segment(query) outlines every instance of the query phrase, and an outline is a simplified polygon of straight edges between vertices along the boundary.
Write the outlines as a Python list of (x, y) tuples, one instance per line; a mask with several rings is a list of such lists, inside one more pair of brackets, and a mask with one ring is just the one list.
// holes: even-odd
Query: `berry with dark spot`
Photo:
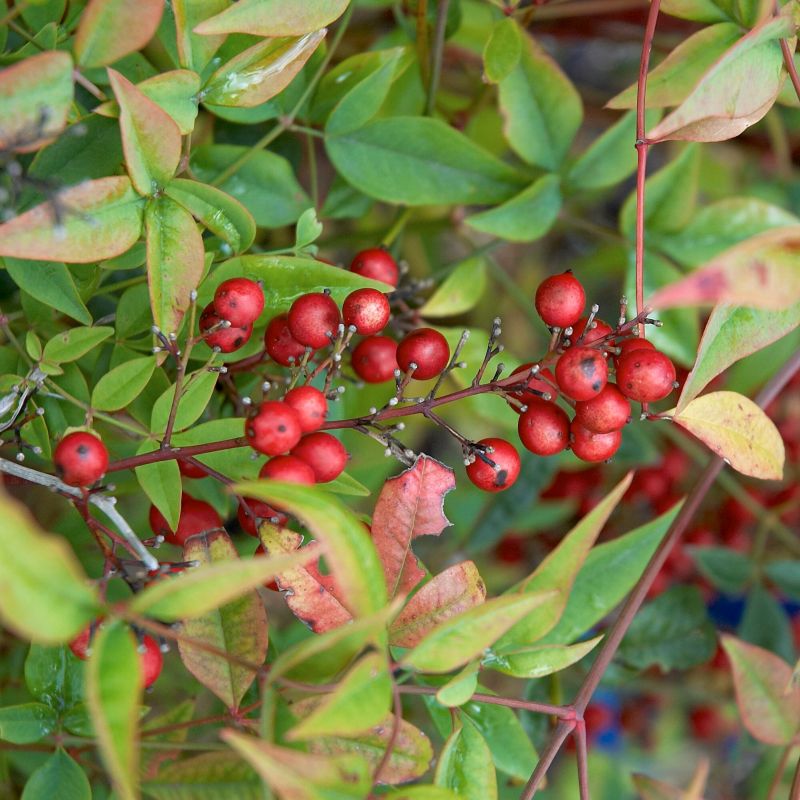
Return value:
[(299, 417), (302, 433), (308, 433), (318, 430), (324, 422), (328, 411), (328, 402), (322, 391), (310, 385), (306, 385), (293, 388), (287, 392), (282, 401), (296, 410)]
[(348, 295), (342, 306), (343, 321), (346, 326), (353, 326), (360, 335), (374, 335), (384, 329), (390, 319), (390, 306), (386, 295), (374, 289), (368, 288), (361, 288)]
[(342, 443), (335, 437), (328, 433), (318, 432), (305, 435), (292, 451), (292, 455), (303, 460), (312, 468), (317, 482), (325, 483), (335, 479), (344, 471), (348, 458), (348, 454)]
[(274, 456), (289, 452), (298, 442), (302, 434), (302, 428), (299, 414), (291, 405), (278, 401), (266, 401), (260, 405), (257, 413), (252, 417), (248, 419), (245, 425), (245, 434), (253, 448), (266, 455)]
[(391, 380), (394, 376), (394, 372), (399, 368), (396, 357), (397, 349), (397, 343), (391, 338), (384, 336), (370, 336), (361, 341), (352, 352), (351, 363), (354, 371), (359, 378), (368, 383), (381, 383)]
[(676, 374), (674, 365), (666, 355), (656, 350), (639, 349), (628, 353), (617, 360), (616, 377), (620, 391), (627, 397), (638, 402), (656, 402), (668, 396), (673, 391)]
[(585, 308), (585, 293), (581, 284), (569, 270), (561, 274), (549, 277), (540, 284), (535, 294), (535, 307), (545, 324), (551, 327), (565, 328), (576, 324)]
[(294, 455), (281, 455), (271, 459), (263, 465), (259, 473), (259, 477), (290, 483), (305, 485), (313, 485), (316, 481), (313, 469), (303, 460)]
[(234, 352), (248, 342), (253, 332), (252, 323), (242, 326), (219, 327), (215, 330), (211, 330), (224, 321), (219, 315), (214, 308), (213, 304), (209, 304), (203, 311), (199, 320), (200, 331), (205, 334), (204, 339), (207, 345), (212, 348), (217, 348), (224, 353)]
[(397, 362), (401, 370), (408, 372), (413, 364), (417, 365), (413, 373), (413, 377), (418, 380), (427, 380), (438, 376), (447, 365), (450, 358), (450, 350), (446, 339), (442, 334), (431, 328), (419, 328), (406, 335), (397, 348)]
[(288, 313), (288, 323), (291, 334), (294, 339), (304, 345), (317, 349), (324, 347), (330, 343), (332, 339), (337, 333), (340, 320), (339, 308), (329, 294), (318, 292), (303, 295), (295, 300)]
[(183, 493), (181, 500), (181, 510), (177, 529), (173, 532), (164, 517), (155, 505), (151, 506), (149, 514), (149, 524), (154, 534), (163, 536), (166, 541), (177, 546), (182, 546), (189, 537), (211, 530), (222, 527), (222, 520), (216, 510), (209, 504)]
[(586, 347), (575, 347), (567, 350), (559, 359), (555, 368), (556, 381), (563, 392), (570, 397), (578, 401), (588, 400), (599, 394), (606, 384), (608, 377), (608, 368), (606, 360), (600, 351)]
[(622, 436), (621, 431), (617, 430), (609, 433), (594, 433), (573, 419), (571, 426), (571, 449), (578, 458), (588, 462), (597, 462), (609, 460), (620, 447)]
[(233, 327), (242, 327), (251, 326), (263, 312), (265, 301), (263, 290), (259, 284), (247, 278), (234, 278), (225, 281), (219, 285), (214, 295), (213, 306), (219, 317), (230, 322)]
[(518, 433), (523, 446), (530, 451), (541, 456), (548, 456), (556, 454), (565, 449), (569, 442), (570, 421), (566, 413), (559, 407), (553, 403), (534, 396), (530, 402), (527, 410), (520, 416), (518, 424)]
[(109, 459), (106, 447), (98, 436), (84, 431), (77, 431), (64, 436), (55, 449), (53, 458), (56, 471), (63, 481), (72, 486), (86, 487), (90, 486), (102, 478), (107, 468)]
[(290, 366), (300, 362), (305, 352), (306, 347), (292, 336), (288, 323), (288, 315), (284, 314), (275, 317), (270, 321), (265, 332), (265, 347), (268, 354), (275, 362), (284, 366)]
[(630, 404), (614, 383), (607, 383), (598, 395), (586, 401), (577, 402), (575, 408), (575, 419), (586, 428), (595, 433), (610, 433), (623, 427), (629, 420), (631, 411)]
[(396, 288), (399, 280), (399, 269), (396, 261), (385, 248), (369, 248), (357, 253), (350, 266), (350, 271), (370, 279), (384, 282)]
[(521, 464), (518, 452), (509, 442), (503, 439), (490, 437), (480, 440), (477, 444), (489, 448), (484, 454), (491, 464), (476, 454), (474, 461), (466, 467), (467, 476), (474, 485), (485, 491), (493, 493), (503, 491), (511, 487), (517, 480), (520, 470)]

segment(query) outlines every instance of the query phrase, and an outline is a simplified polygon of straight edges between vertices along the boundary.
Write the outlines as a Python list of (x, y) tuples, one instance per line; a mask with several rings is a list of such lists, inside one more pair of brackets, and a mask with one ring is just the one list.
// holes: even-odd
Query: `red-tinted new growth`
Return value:
[(520, 416), (518, 424), (518, 431), (520, 439), (524, 447), (537, 455), (546, 456), (553, 455), (565, 449), (569, 442), (570, 421), (566, 413), (559, 407), (553, 403), (534, 396), (529, 403), (527, 411)]
[(474, 485), (487, 492), (499, 492), (509, 488), (514, 484), (518, 477), (521, 465), (520, 458), (515, 448), (506, 440), (498, 438), (485, 438), (476, 444), (486, 446), (492, 450), (485, 453), (485, 457), (494, 463), (490, 464), (477, 455), (475, 461), (466, 467), (467, 476)]
[(268, 354), (275, 362), (284, 366), (290, 366), (300, 362), (305, 352), (305, 346), (299, 342), (292, 336), (288, 323), (288, 315), (283, 314), (275, 317), (270, 321), (265, 332), (265, 347)]
[(388, 251), (382, 248), (371, 248), (359, 252), (354, 258), (350, 266), (350, 271), (370, 279), (380, 281), (396, 287), (399, 280), (399, 271), (397, 263)]
[(257, 523), (261, 520), (277, 520), (277, 524), (282, 525), (286, 523), (286, 515), (279, 512), (263, 501), (249, 498), (244, 498), (250, 513), (248, 513), (243, 504), (240, 503), (237, 513), (237, 518), (243, 531), (249, 535), (254, 537), (258, 536)]
[(163, 536), (166, 541), (177, 546), (182, 546), (189, 537), (207, 531), (222, 527), (223, 522), (216, 510), (209, 504), (182, 493), (181, 511), (177, 528), (173, 533), (162, 513), (153, 505), (150, 509), (149, 518), (149, 524), (154, 534)]
[(292, 454), (307, 463), (313, 469), (317, 483), (324, 483), (333, 480), (343, 472), (347, 463), (348, 455), (343, 445), (336, 437), (324, 432), (317, 432), (303, 437), (297, 446), (293, 449)]
[(576, 403), (575, 410), (576, 414), (575, 418), (582, 426), (595, 433), (610, 433), (621, 428), (628, 422), (630, 415), (630, 404), (614, 383), (608, 383), (596, 397)]
[[(528, 379), (526, 388), (508, 393), (517, 399), (522, 403), (529, 406), (533, 400), (543, 399), (537, 392), (545, 393), (550, 395), (550, 400), (555, 402), (559, 393), (557, 388), (551, 384), (555, 383), (555, 377), (549, 369), (544, 369)], [(526, 376), (534, 365), (533, 363), (527, 363), (520, 366), (512, 372), (512, 376)], [(512, 404), (509, 404), (517, 413), (521, 413), (520, 408)], [(552, 383), (543, 380), (544, 377), (548, 378)]]
[(586, 332), (586, 325), (588, 321), (588, 317), (583, 317), (572, 326), (573, 332), (570, 339), (575, 344), (587, 345), (604, 338), (613, 332), (611, 326), (604, 321), (596, 318), (593, 322), (591, 328)]
[(343, 320), (345, 325), (355, 327), (357, 333), (361, 335), (371, 335), (383, 330), (390, 318), (390, 307), (388, 299), (383, 293), (371, 288), (363, 288), (352, 292), (345, 300), (342, 307)]
[(535, 299), (535, 307), (543, 321), (550, 327), (566, 328), (577, 323), (585, 307), (585, 292), (580, 282), (568, 271), (558, 275), (552, 276), (544, 280), (537, 289)]
[(314, 470), (302, 459), (294, 455), (283, 455), (274, 457), (264, 464), (259, 473), (259, 477), (280, 481), (305, 485), (312, 485), (316, 482)]
[(368, 383), (380, 383), (391, 380), (394, 376), (394, 372), (399, 368), (396, 357), (397, 349), (397, 343), (389, 337), (383, 336), (371, 336), (359, 343), (353, 351), (351, 358), (352, 367), (359, 378)]
[(201, 468), (189, 462), (187, 462), (181, 459), (178, 459), (179, 472), (185, 477), (192, 479), (198, 479), (206, 477), (207, 473)]
[(337, 332), (340, 321), (339, 309), (335, 302), (329, 295), (320, 292), (306, 294), (296, 299), (289, 310), (288, 319), (289, 330), (294, 339), (304, 345), (317, 349), (324, 347), (329, 344)]
[(555, 368), (555, 374), (558, 385), (565, 394), (578, 401), (588, 400), (599, 394), (606, 384), (608, 376), (608, 368), (606, 360), (600, 351), (585, 347), (575, 347), (567, 350), (559, 359)]
[(298, 412), (291, 406), (279, 401), (268, 401), (261, 404), (256, 415), (247, 420), (245, 427), (245, 434), (251, 445), (257, 450), (266, 455), (273, 456), (288, 452), (297, 444), (302, 434), (302, 428)]
[(145, 635), (139, 648), (144, 684), (144, 688), (149, 688), (157, 679), (161, 673), (163, 665), (163, 655), (157, 642), (150, 635)]
[(573, 419), (571, 426), (571, 449), (578, 458), (588, 462), (598, 462), (610, 459), (619, 448), (621, 443), (622, 437), (621, 431), (617, 430), (610, 433), (594, 433)]
[(639, 349), (628, 353), (617, 360), (616, 378), (620, 391), (630, 399), (641, 402), (655, 402), (664, 398), (672, 392), (676, 374), (675, 367), (667, 356), (656, 350)]
[(246, 278), (236, 278), (227, 280), (220, 284), (214, 295), (213, 306), (219, 317), (230, 322), (233, 327), (240, 327), (251, 326), (263, 311), (265, 302), (263, 290), (259, 284)]
[(209, 304), (203, 311), (199, 320), (200, 331), (205, 334), (204, 339), (207, 345), (212, 348), (217, 348), (224, 353), (230, 353), (240, 348), (250, 340), (253, 329), (251, 322), (244, 326), (220, 327), (208, 333), (213, 328), (221, 324), (223, 320), (214, 309), (213, 304)]
[(413, 364), (417, 365), (412, 376), (418, 380), (427, 380), (439, 375), (449, 362), (450, 356), (449, 346), (444, 336), (436, 330), (429, 328), (419, 328), (405, 336), (397, 348), (397, 362), (401, 370), (408, 372)]
[(283, 398), (283, 402), (295, 409), (298, 415), (303, 433), (308, 433), (319, 429), (324, 422), (327, 414), (328, 404), (325, 395), (318, 389), (309, 385), (304, 385), (290, 390)]
[(99, 437), (87, 432), (78, 431), (65, 435), (55, 449), (53, 458), (56, 471), (63, 481), (72, 486), (89, 487), (104, 476), (109, 461), (107, 449)]

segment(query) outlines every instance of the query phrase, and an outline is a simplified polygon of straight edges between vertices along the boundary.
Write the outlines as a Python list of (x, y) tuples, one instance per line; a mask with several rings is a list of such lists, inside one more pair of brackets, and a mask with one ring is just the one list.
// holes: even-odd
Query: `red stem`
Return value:
[(590, 791), (588, 779), (588, 751), (585, 720), (581, 719), (576, 723), (574, 734), (576, 746), (576, 755), (579, 784), (579, 792), (580, 800), (590, 800)]
[(784, 59), (784, 63), (799, 100), (800, 98), (800, 77), (796, 68), (792, 51), (786, 39), (781, 39), (780, 44)]

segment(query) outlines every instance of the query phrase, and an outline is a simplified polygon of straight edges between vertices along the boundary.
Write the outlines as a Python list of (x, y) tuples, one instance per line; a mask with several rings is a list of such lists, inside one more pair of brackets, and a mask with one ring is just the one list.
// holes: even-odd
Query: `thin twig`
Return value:
[(428, 86), (425, 111), (426, 115), (431, 116), (435, 109), (436, 99), (441, 73), (447, 19), (450, 0), (439, 0), (437, 7), (437, 14), (433, 50), (431, 56), (430, 78)]
[(383, 755), (377, 767), (374, 772), (372, 782), (372, 790), (380, 783), (380, 779), (384, 769), (388, 766), (399, 736), (402, 717), (402, 701), (400, 692), (397, 683), (393, 682), (392, 690), (393, 700), (393, 711), (392, 730)]

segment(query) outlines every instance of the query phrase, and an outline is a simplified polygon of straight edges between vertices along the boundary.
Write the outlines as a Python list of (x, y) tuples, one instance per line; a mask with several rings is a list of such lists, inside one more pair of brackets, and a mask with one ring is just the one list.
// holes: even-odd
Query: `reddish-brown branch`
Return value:
[[(542, 713), (555, 716), (564, 719), (574, 719), (574, 713), (570, 708), (524, 700), (520, 700), (481, 693), (474, 693), (470, 699), (475, 702), (498, 705), (524, 710), (535, 713)], [(439, 689), (432, 687), (409, 685), (399, 685), (400, 694), (435, 695)]]
[(782, 39), (780, 42), (781, 49), (783, 54), (784, 62), (786, 68), (798, 98), (800, 100), (800, 78), (794, 60), (794, 55), (786, 39)]
[(402, 718), (402, 700), (398, 685), (393, 681), (392, 691), (393, 701), (393, 716), (391, 733), (383, 755), (373, 775), (373, 790), (379, 783), (383, 772), (388, 765), (397, 742), (399, 735)]
[(580, 800), (590, 800), (590, 791), (588, 777), (588, 751), (585, 720), (581, 719), (577, 721), (573, 736), (576, 744), (576, 755), (579, 785), (579, 792)]

